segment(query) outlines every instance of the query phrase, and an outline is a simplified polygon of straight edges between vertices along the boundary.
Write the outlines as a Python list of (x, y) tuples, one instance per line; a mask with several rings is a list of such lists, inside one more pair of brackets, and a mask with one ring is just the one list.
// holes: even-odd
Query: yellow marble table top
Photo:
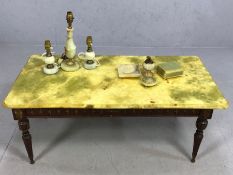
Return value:
[(140, 78), (118, 78), (117, 67), (119, 64), (138, 63), (143, 63), (147, 56), (97, 56), (101, 66), (94, 70), (87, 70), (82, 68), (75, 72), (65, 72), (61, 70), (56, 75), (47, 75), (42, 72), (42, 68), (44, 64), (43, 59), (40, 55), (32, 55), (14, 83), (9, 93), (3, 103), (5, 107), (10, 108), (177, 108), (208, 109), (223, 109), (229, 107), (227, 102), (199, 58), (195, 56), (151, 56), (156, 64), (169, 61), (176, 61), (180, 63), (184, 71), (184, 76), (165, 80), (156, 75), (158, 84), (153, 87), (145, 87), (140, 84)]

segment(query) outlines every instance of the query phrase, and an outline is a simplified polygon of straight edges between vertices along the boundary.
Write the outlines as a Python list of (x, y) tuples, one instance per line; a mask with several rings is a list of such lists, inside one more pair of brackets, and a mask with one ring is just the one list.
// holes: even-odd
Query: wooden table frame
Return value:
[(178, 116), (183, 117), (197, 117), (196, 126), (196, 131), (194, 135), (194, 139), (192, 157), (191, 161), (194, 162), (200, 145), (203, 138), (203, 130), (207, 127), (208, 123), (207, 119), (211, 119), (212, 117), (213, 109), (96, 109), (89, 107), (91, 108), (82, 109), (84, 108), (34, 108), (16, 109), (12, 109), (14, 120), (18, 120), (19, 129), (22, 131), (22, 138), (31, 164), (34, 164), (33, 154), (31, 134), (30, 135), (29, 129), (30, 127), (28, 118), (60, 118), (83, 117), (121, 117), (119, 116), (126, 117), (159, 117), (163, 116), (178, 117)]

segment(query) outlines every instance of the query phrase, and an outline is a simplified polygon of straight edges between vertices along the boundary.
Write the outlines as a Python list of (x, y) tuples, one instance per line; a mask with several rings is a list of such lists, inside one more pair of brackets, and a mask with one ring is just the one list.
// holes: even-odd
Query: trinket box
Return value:
[(175, 62), (169, 62), (165, 63), (162, 63), (157, 66), (157, 72), (162, 78), (166, 79), (175, 77), (180, 76), (183, 74), (183, 70), (179, 63)]

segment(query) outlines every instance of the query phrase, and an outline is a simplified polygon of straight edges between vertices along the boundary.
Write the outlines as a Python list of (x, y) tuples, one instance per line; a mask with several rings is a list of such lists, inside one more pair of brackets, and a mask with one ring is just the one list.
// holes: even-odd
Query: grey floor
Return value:
[[(171, 174), (188, 175), (195, 174), (228, 175), (233, 174), (233, 117), (232, 119), (233, 85), (232, 73), (233, 67), (233, 48), (127, 48), (115, 47), (113, 48), (96, 48), (96, 52), (100, 54), (154, 55), (196, 55), (200, 56), (231, 105), (227, 110), (219, 110), (215, 111), (212, 119), (210, 120), (195, 164), (190, 163), (190, 159), (193, 141), (193, 135), (195, 131), (195, 118), (119, 118), (115, 119), (107, 118), (98, 118), (92, 119), (88, 118), (76, 119), (30, 119), (34, 153), (36, 163), (33, 165), (29, 165), (26, 153), (16, 121), (13, 120), (10, 110), (1, 107), (0, 114), (0, 175), (41, 174), (83, 174), (91, 175), (93, 174), (124, 175), (133, 174), (131, 175)], [(2, 102), (20, 70), (25, 63), (28, 56), (34, 53), (41, 53), (43, 50), (41, 46), (11, 45), (0, 45), (1, 61), (0, 68), (1, 72), (0, 81), (0, 96)], [(58, 53), (62, 51), (62, 46), (57, 46)]]

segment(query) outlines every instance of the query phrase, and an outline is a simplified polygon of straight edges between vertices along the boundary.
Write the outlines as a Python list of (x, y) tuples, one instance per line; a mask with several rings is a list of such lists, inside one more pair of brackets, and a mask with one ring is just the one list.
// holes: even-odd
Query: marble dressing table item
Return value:
[(44, 64), (42, 56), (36, 55), (32, 55), (17, 78), (3, 103), (5, 107), (12, 109), (14, 119), (18, 120), (19, 128), (22, 132), (22, 137), (31, 163), (34, 163), (31, 138), (29, 131), (29, 118), (50, 118), (73, 117), (92, 117), (96, 116), (101, 117), (137, 116), (141, 117), (152, 116), (150, 117), (163, 116), (177, 117), (175, 116), (197, 117), (196, 126), (196, 131), (194, 135), (194, 140), (192, 157), (191, 161), (194, 162), (203, 137), (203, 131), (207, 126), (208, 122), (207, 119), (211, 119), (212, 115), (214, 109), (224, 109), (228, 107), (228, 103), (223, 96), (208, 72), (202, 63), (199, 57), (193, 56), (153, 56), (151, 57), (157, 64), (170, 61), (176, 61), (182, 66), (184, 73), (182, 77), (165, 80), (156, 75), (158, 84), (156, 86), (147, 88), (142, 86), (138, 78), (129, 78), (124, 79), (118, 78), (117, 65), (122, 64), (142, 63), (147, 56), (96, 56), (102, 66), (90, 71), (83, 68), (75, 72), (68, 72), (60, 71), (54, 75), (46, 75), (41, 70)]

